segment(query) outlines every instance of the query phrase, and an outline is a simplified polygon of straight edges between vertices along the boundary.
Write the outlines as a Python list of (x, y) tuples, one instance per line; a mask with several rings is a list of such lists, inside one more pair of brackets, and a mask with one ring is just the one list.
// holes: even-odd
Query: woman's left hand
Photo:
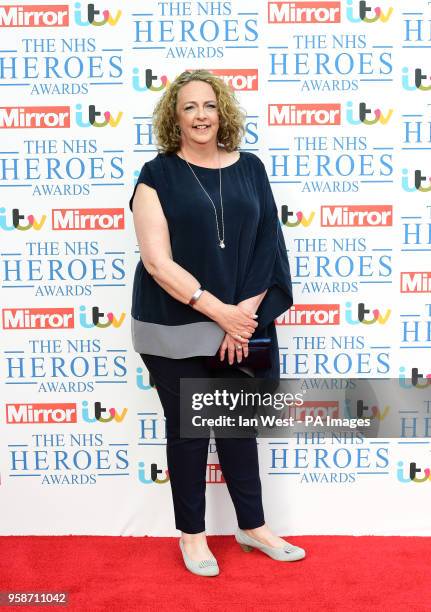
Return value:
[(234, 361), (235, 357), (236, 357), (239, 364), (242, 360), (242, 358), (248, 356), (248, 343), (242, 343), (235, 339), (233, 337), (226, 333), (224, 338), (220, 346), (219, 352), (221, 361), (224, 361), (226, 351), (227, 351), (229, 364), (232, 365)]

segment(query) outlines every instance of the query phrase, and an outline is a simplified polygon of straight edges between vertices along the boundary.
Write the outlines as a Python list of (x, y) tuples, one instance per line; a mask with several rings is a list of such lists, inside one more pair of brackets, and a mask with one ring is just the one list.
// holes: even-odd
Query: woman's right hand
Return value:
[(256, 320), (257, 316), (250, 311), (248, 312), (243, 308), (241, 308), (235, 305), (223, 304), (217, 317), (216, 321), (223, 330), (231, 336), (242, 342), (248, 342), (256, 328), (258, 324)]

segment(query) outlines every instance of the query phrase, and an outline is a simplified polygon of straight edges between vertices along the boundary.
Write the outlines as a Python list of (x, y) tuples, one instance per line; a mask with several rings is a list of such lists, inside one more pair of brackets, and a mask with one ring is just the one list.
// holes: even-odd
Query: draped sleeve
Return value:
[(254, 246), (249, 259), (246, 276), (238, 297), (238, 302), (257, 295), (267, 290), (266, 294), (257, 311), (259, 328), (269, 324), (291, 307), (293, 303), (293, 296), (290, 269), (283, 232), (278, 216), (277, 208), (268, 177), (264, 164), (259, 159), (261, 184), (262, 212), (258, 227)]

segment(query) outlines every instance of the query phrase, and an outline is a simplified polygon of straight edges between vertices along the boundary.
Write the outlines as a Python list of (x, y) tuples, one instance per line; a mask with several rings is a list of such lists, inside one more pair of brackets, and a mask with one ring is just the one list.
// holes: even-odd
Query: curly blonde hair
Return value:
[(245, 131), (244, 125), (246, 117), (246, 113), (240, 106), (233, 90), (220, 78), (208, 71), (200, 70), (184, 71), (170, 84), (156, 104), (153, 113), (153, 130), (158, 146), (159, 153), (174, 153), (180, 149), (180, 132), (178, 128), (176, 113), (178, 94), (181, 87), (194, 80), (203, 81), (211, 86), (216, 96), (219, 119), (219, 127), (217, 135), (217, 141), (224, 146), (225, 150), (229, 152), (237, 150)]

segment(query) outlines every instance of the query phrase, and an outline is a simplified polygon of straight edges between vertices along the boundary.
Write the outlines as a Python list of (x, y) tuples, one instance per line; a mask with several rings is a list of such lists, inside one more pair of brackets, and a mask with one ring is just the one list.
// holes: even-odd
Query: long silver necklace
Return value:
[(217, 232), (219, 243), (220, 248), (224, 249), (225, 247), (224, 237), (225, 235), (224, 221), (223, 210), (222, 193), (221, 186), (221, 176), (220, 155), (218, 151), (219, 171), (219, 190), (220, 198), (221, 216), (222, 234), (220, 234), (216, 208), (214, 203), (212, 199), (208, 193), (205, 189), (193, 170), (188, 161), (183, 157), (196, 179), (207, 196), (211, 202), (214, 210), (216, 222)]

